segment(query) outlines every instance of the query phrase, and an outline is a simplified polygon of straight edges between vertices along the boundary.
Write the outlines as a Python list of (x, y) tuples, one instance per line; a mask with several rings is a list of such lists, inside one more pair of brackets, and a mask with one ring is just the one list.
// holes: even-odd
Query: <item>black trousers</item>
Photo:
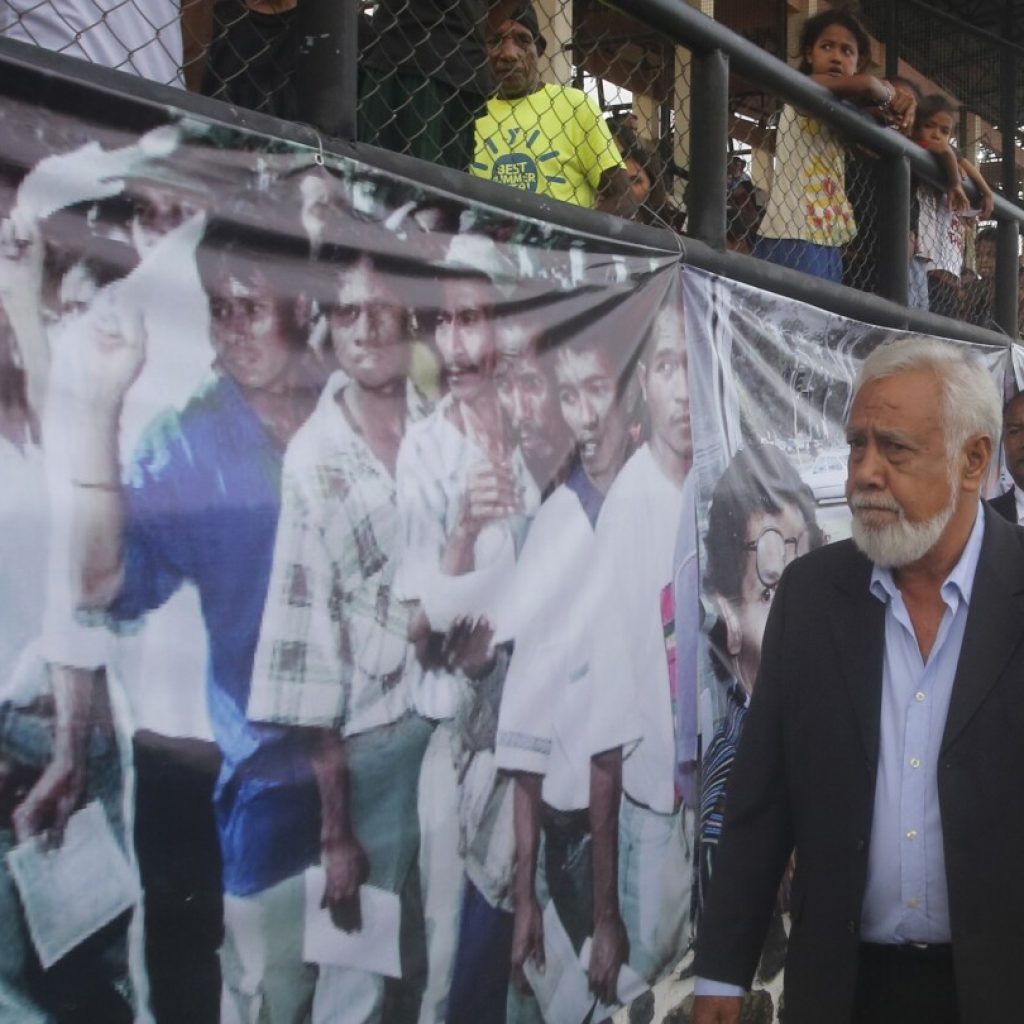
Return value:
[(915, 947), (862, 944), (858, 961), (858, 976), (852, 1024), (959, 1024), (959, 1017), (951, 946)]
[(213, 808), (213, 794), (220, 763), (220, 753), (213, 743), (188, 739), (178, 740), (140, 730), (133, 739), (136, 788), (135, 844), (144, 896), (145, 954), (152, 1010), (158, 1024), (218, 1024), (220, 1012), (221, 976), (218, 952), (223, 939), (222, 861)]
[(577, 952), (593, 931), (593, 883), (592, 842), (587, 810), (563, 812), (541, 803), (541, 816), (544, 838), (545, 872), (548, 890), (568, 935)]

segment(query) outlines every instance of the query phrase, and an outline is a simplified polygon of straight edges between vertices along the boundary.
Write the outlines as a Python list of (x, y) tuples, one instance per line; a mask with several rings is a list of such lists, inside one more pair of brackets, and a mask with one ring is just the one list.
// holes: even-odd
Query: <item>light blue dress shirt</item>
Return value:
[[(897, 944), (912, 942), (944, 943), (950, 941), (949, 911), (936, 769), (984, 533), (984, 514), (980, 504), (974, 525), (960, 560), (940, 587), (946, 608), (927, 663), (923, 660), (904, 600), (889, 569), (874, 566), (870, 583), (871, 594), (886, 605), (879, 756), (866, 887), (862, 907), (861, 938), (867, 942)], [(744, 988), (699, 977), (695, 980), (696, 995), (743, 995)]]
[(874, 567), (870, 585), (871, 593), (886, 605), (879, 754), (867, 878), (862, 911), (861, 936), (864, 941), (880, 943), (950, 942), (949, 912), (936, 767), (963, 638), (984, 529), (984, 519), (980, 505), (975, 523), (960, 560), (942, 584), (941, 595), (946, 607), (928, 662), (923, 661), (905, 603), (890, 570)]

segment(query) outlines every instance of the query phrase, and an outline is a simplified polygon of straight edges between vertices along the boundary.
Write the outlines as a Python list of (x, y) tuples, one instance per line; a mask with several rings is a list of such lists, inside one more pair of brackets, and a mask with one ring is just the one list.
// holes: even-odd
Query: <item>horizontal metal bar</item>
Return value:
[[(759, 85), (842, 129), (847, 135), (881, 155), (906, 155), (914, 174), (942, 188), (946, 179), (936, 158), (902, 136), (865, 118), (851, 105), (837, 101), (828, 90), (680, 0), (629, 0), (631, 17), (645, 19), (685, 47), (706, 51), (720, 48), (729, 58), (732, 70), (756, 81)], [(50, 68), (61, 76), (80, 76), (115, 96), (130, 95), (156, 103), (186, 106), (209, 104), (207, 116), (224, 120), (224, 109), (230, 109), (234, 125), (295, 140), (297, 131), (308, 145), (311, 131), (295, 122), (284, 121), (86, 62), (13, 40), (0, 38), (0, 57), (8, 56), (24, 67)], [(1012, 218), (1024, 224), (1024, 209), (995, 196), (995, 218)]]
[[(309, 126), (249, 110), (16, 41), (0, 38), (0, 75), (4, 76), (6, 93), (61, 110), (73, 108), (76, 115), (103, 123), (122, 123), (129, 132), (165, 122), (172, 107), (199, 119), (309, 148), (311, 157), (318, 152), (358, 161), (385, 172), (517, 216), (534, 218), (619, 245), (679, 253), (683, 241), (671, 232), (652, 229), (624, 219), (481, 179), (460, 171), (365, 144), (325, 137)], [(88, 90), (75, 90), (76, 82), (88, 86)]]

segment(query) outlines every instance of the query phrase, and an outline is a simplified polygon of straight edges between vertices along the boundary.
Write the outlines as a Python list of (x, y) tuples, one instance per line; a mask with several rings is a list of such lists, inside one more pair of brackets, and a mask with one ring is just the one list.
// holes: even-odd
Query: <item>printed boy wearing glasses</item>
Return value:
[(721, 616), (710, 634), (714, 672), (727, 687), (728, 701), (726, 715), (709, 744), (703, 762), (699, 836), (699, 903), (702, 907), (721, 830), (727, 783), (761, 658), (761, 642), (767, 617), (782, 571), (794, 558), (822, 545), (825, 539), (816, 521), (813, 495), (785, 455), (772, 445), (747, 447), (735, 455), (716, 485), (708, 515), (706, 589), (714, 599)]

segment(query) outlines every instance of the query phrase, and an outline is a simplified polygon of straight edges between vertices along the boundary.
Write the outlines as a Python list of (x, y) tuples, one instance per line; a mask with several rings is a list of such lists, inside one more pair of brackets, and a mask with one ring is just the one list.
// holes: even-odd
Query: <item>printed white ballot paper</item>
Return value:
[[(544, 1020), (550, 1024), (596, 1024), (609, 1018), (618, 1007), (602, 1004), (590, 990), (587, 975), (592, 940), (585, 940), (578, 959), (552, 900), (545, 908), (543, 918), (545, 969), (541, 972), (531, 958), (524, 965), (524, 970), (538, 1003)], [(642, 977), (625, 963), (620, 969), (617, 981), (617, 994), (620, 1006), (631, 1002), (650, 987)]]
[(325, 870), (320, 866), (313, 866), (305, 872), (305, 913), (303, 943), (303, 958), (305, 962), (353, 968), (393, 978), (401, 978), (399, 938), (401, 909), (399, 897), (392, 892), (364, 884), (359, 890), (362, 919), (362, 930), (346, 933), (334, 925), (329, 910), (320, 906), (325, 886)]
[[(616, 992), (618, 1003), (612, 1007), (599, 1002), (591, 1019), (591, 1024), (596, 1024), (609, 1018), (619, 1006), (632, 1003), (651, 986), (628, 964), (621, 965), (616, 983)], [(589, 966), (592, 941), (588, 936), (581, 949), (580, 961), (584, 971), (589, 971)]]
[(543, 924), (545, 966), (543, 971), (539, 970), (535, 962), (529, 958), (524, 964), (524, 972), (536, 998), (544, 1020), (550, 1024), (580, 1024), (591, 1021), (597, 998), (590, 992), (586, 973), (577, 957), (552, 900), (544, 909)]
[(60, 846), (49, 850), (36, 838), (21, 843), (7, 854), (7, 861), (22, 902), (30, 934), (43, 968), (47, 969), (76, 946), (136, 903), (140, 896), (137, 878), (116, 839), (101, 804), (93, 801), (70, 817)]

